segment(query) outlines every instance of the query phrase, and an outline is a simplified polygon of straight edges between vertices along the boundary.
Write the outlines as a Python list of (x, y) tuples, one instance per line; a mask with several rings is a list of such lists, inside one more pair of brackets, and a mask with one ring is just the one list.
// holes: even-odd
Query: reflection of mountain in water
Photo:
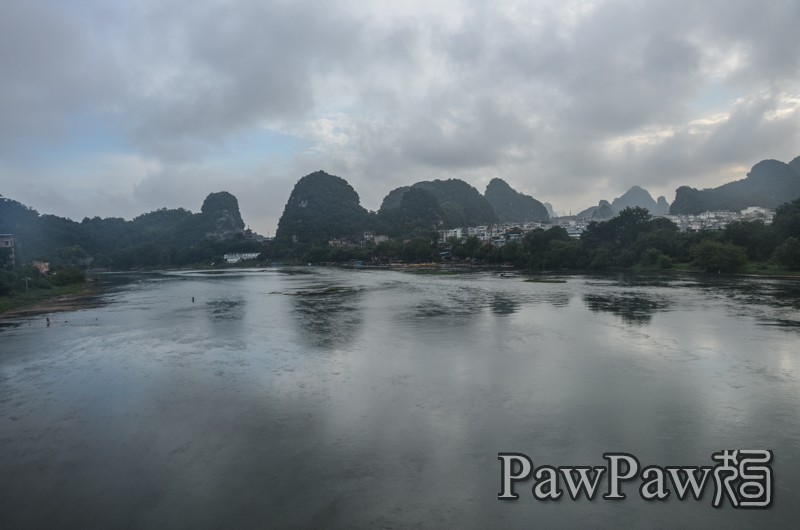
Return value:
[(426, 321), (432, 318), (441, 317), (458, 320), (463, 323), (466, 318), (477, 317), (487, 310), (498, 316), (506, 316), (516, 313), (525, 306), (544, 304), (560, 307), (568, 305), (571, 297), (571, 292), (559, 286), (532, 284), (513, 282), (497, 282), (489, 285), (463, 284), (457, 285), (447, 284), (427, 286), (419, 291), (420, 300), (409, 307), (408, 318), (418, 321)]
[(432, 318), (441, 317), (447, 319), (469, 317), (477, 315), (489, 304), (489, 294), (486, 290), (461, 284), (439, 283), (432, 283), (416, 289), (413, 285), (408, 285), (406, 289), (413, 289), (418, 296), (413, 304), (409, 306), (410, 311), (407, 316), (418, 322), (425, 322)]
[(555, 307), (567, 307), (573, 295), (568, 291), (554, 291), (552, 292), (547, 292), (539, 294), (535, 299), (536, 302), (546, 303)]
[(627, 324), (648, 324), (655, 313), (661, 311), (667, 311), (670, 305), (668, 301), (639, 293), (622, 293), (624, 294), (604, 295), (595, 294), (589, 295), (584, 295), (583, 299), (589, 309), (595, 312), (608, 312), (620, 317)]
[(491, 309), (494, 314), (501, 315), (507, 315), (515, 313), (518, 309), (520, 305), (518, 301), (501, 293), (496, 293), (491, 303)]
[(744, 305), (764, 305), (795, 309), (800, 309), (800, 282), (783, 280), (747, 279), (728, 279), (724, 284), (721, 280), (704, 290), (711, 294), (724, 293), (727, 297)]
[(362, 291), (345, 287), (330, 287), (315, 288), (289, 293), (292, 297), (294, 315), (299, 328), (299, 336), (301, 340), (308, 342), (315, 347), (341, 347), (351, 342), (360, 330), (363, 322), (361, 307)]
[(209, 315), (213, 321), (217, 321), (240, 320), (244, 315), (244, 300), (241, 299), (235, 300), (222, 299), (224, 300), (213, 300), (205, 303), (209, 310)]
[(800, 319), (798, 313), (800, 306), (800, 282), (791, 280), (782, 279), (778, 280), (759, 278), (722, 278), (715, 281), (703, 282), (703, 290), (709, 298), (723, 296), (731, 302), (731, 310), (740, 315), (753, 316), (766, 325), (796, 329), (800, 329)]

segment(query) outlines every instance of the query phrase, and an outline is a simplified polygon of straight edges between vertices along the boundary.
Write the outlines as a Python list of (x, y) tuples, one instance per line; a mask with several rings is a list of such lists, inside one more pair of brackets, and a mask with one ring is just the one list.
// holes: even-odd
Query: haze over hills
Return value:
[(601, 200), (596, 208), (592, 214), (592, 220), (598, 221), (610, 219), (615, 216), (617, 212), (613, 208), (609, 202), (605, 200)]
[(610, 206), (616, 213), (626, 208), (641, 207), (647, 209), (652, 215), (666, 215), (670, 209), (665, 197), (660, 196), (657, 201), (653, 199), (648, 191), (638, 186), (632, 186), (627, 192), (620, 197), (614, 199)]
[[(484, 195), (460, 179), (424, 181), (395, 189), (387, 194), (378, 212), (370, 212), (361, 206), (358, 194), (346, 180), (319, 170), (299, 179), (287, 201), (278, 227), (277, 244), (325, 244), (333, 238), (362, 238), (365, 231), (400, 239), (429, 238), (434, 229), (487, 225), (497, 222), (545, 221), (549, 218), (546, 205), (513, 189), (501, 179), (492, 179)], [(243, 241), (245, 224), (240, 213), (237, 198), (227, 191), (207, 195), (199, 214), (183, 209), (161, 209), (140, 215), (129, 222), (119, 218), (85, 218), (80, 223), (51, 215), (43, 215), (15, 201), (0, 197), (0, 233), (13, 233), (18, 241), (17, 253), (21, 260), (60, 258), (71, 263), (92, 257), (97, 266), (131, 267), (150, 266), (160, 263), (192, 263), (218, 255), (221, 249), (235, 247), (239, 252), (248, 245), (225, 246), (231, 241)], [(800, 197), (800, 156), (787, 164), (773, 160), (760, 161), (745, 178), (710, 190), (681, 187), (670, 213), (701, 213), (708, 210), (740, 210), (750, 206), (774, 207)], [(611, 203), (604, 200), (576, 216), (597, 221), (610, 219), (626, 208), (637, 206), (646, 208), (655, 214), (664, 213), (668, 204), (663, 196), (655, 202), (645, 189), (635, 186)]]
[(487, 186), (484, 196), (492, 206), (500, 222), (518, 222), (531, 221), (550, 222), (550, 217), (546, 207), (539, 201), (534, 198), (516, 191), (502, 179), (493, 178)]
[(0, 233), (12, 233), (17, 241), (16, 252), (20, 262), (28, 262), (35, 259), (79, 263), (92, 259), (95, 265), (121, 268), (154, 265), (163, 262), (165, 252), (175, 254), (186, 253), (183, 259), (190, 260), (213, 256), (217, 249), (214, 242), (244, 236), (244, 225), (240, 213), (237, 199), (230, 193), (220, 192), (207, 195), (199, 214), (182, 208), (172, 209), (164, 208), (140, 215), (129, 221), (119, 218), (85, 218), (80, 222), (52, 215), (40, 215), (37, 211), (11, 199), (0, 197)]
[(648, 191), (638, 186), (633, 186), (621, 196), (615, 199), (610, 203), (602, 199), (598, 205), (590, 207), (580, 212), (575, 216), (578, 218), (596, 220), (605, 220), (613, 217), (625, 208), (630, 208), (639, 207), (647, 209), (653, 215), (666, 215), (669, 210), (669, 205), (664, 197), (660, 196), (657, 201), (652, 198)]
[(788, 164), (775, 160), (764, 160), (754, 165), (745, 179), (731, 182), (715, 188), (700, 190), (686, 186), (679, 187), (676, 191), (676, 197), (670, 209), (670, 214), (698, 214), (706, 211), (723, 210), (732, 210), (737, 211), (752, 206), (771, 208), (800, 197), (800, 157), (796, 157)]

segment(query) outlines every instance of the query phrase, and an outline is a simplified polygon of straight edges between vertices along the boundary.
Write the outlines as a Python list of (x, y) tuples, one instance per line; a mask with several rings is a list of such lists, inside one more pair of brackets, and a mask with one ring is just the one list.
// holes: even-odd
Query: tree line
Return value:
[(267, 250), (266, 255), (275, 259), (296, 260), (304, 263), (341, 262), (356, 260), (381, 263), (396, 260), (414, 262), (451, 261), (486, 265), (507, 264), (533, 271), (567, 269), (580, 270), (635, 269), (669, 269), (677, 267), (702, 271), (730, 273), (747, 270), (772, 272), (800, 270), (800, 199), (778, 207), (772, 224), (756, 221), (739, 221), (731, 223), (722, 231), (680, 231), (675, 223), (663, 217), (654, 217), (644, 208), (627, 208), (608, 221), (591, 223), (579, 239), (570, 237), (564, 228), (537, 229), (523, 234), (513, 230), (505, 235), (506, 240), (502, 246), (482, 242), (475, 236), (449, 239), (445, 245), (437, 244), (438, 234), (434, 231), (405, 239), (394, 239), (374, 245), (335, 247), (325, 244), (278, 244)]
[[(761, 222), (733, 222), (721, 231), (682, 232), (668, 219), (652, 216), (643, 208), (627, 208), (608, 221), (591, 223), (579, 239), (571, 238), (561, 226), (514, 235), (514, 231), (507, 233), (505, 245), (498, 246), (482, 242), (476, 237), (452, 238), (443, 245), (438, 243), (438, 234), (432, 230), (420, 230), (376, 244), (367, 242), (361, 246), (330, 246), (327, 241), (292, 241), (288, 239), (266, 242), (251, 241), (239, 233), (224, 239), (207, 237), (207, 221), (185, 210), (160, 210), (129, 221), (118, 219), (85, 219), (79, 223), (51, 216), (40, 216), (34, 211), (21, 206), (17, 214), (36, 222), (27, 223), (20, 239), (23, 243), (17, 253), (17, 263), (24, 263), (31, 258), (51, 261), (55, 269), (73, 267), (84, 268), (88, 265), (119, 270), (209, 266), (219, 263), (225, 253), (244, 252), (260, 253), (255, 263), (344, 263), (356, 260), (370, 263), (407, 262), (411, 263), (449, 261), (481, 265), (507, 264), (533, 271), (566, 269), (577, 270), (689, 268), (709, 272), (772, 272), (800, 270), (800, 203), (800, 199), (778, 207), (772, 225)], [(427, 208), (398, 210), (399, 225), (416, 225), (417, 218), (431, 213)], [(4, 285), (20, 285), (18, 280), (7, 276)], [(38, 232), (44, 237), (35, 244), (27, 244)], [(0, 254), (0, 265), (9, 263)], [(4, 274), (13, 274), (6, 265)]]

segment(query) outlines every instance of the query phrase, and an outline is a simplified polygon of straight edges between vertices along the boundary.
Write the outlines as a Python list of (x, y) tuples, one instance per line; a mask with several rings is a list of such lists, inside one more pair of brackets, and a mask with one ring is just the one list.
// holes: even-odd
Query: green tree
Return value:
[(414, 238), (403, 245), (402, 256), (405, 261), (412, 262), (427, 262), (434, 261), (434, 254), (439, 252), (433, 247), (430, 240), (423, 238)]
[[(548, 269), (575, 268), (579, 256), (580, 248), (579, 242), (567, 236), (566, 240), (558, 238), (550, 241), (543, 257), (543, 267)], [(546, 231), (549, 232), (554, 229)]]
[(730, 223), (725, 229), (723, 235), (724, 240), (745, 248), (748, 256), (752, 260), (767, 260), (773, 252), (776, 246), (775, 233), (772, 227), (767, 225), (762, 221), (757, 221), (738, 221)]
[(78, 283), (82, 283), (86, 281), (85, 273), (82, 269), (74, 267), (68, 267), (54, 272), (52, 275), (52, 283), (56, 285), (61, 286)]
[(774, 255), (775, 261), (789, 270), (800, 270), (800, 239), (793, 237), (788, 237), (783, 243), (776, 248)]
[(510, 242), (503, 245), (500, 250), (503, 262), (508, 263), (516, 263), (521, 256), (521, 247), (515, 242)]
[(740, 269), (747, 261), (747, 255), (745, 249), (736, 245), (708, 240), (704, 240), (697, 245), (693, 250), (694, 262), (697, 267), (706, 272), (734, 272)]
[(12, 263), (11, 262), (11, 248), (2, 247), (0, 250), (0, 268), (5, 267), (11, 267)]
[(656, 248), (650, 247), (642, 255), (640, 262), (643, 266), (662, 269), (666, 269), (672, 267), (672, 260), (665, 254)]
[(772, 225), (780, 242), (790, 237), (800, 238), (800, 197), (791, 202), (785, 203), (779, 206), (776, 210)]

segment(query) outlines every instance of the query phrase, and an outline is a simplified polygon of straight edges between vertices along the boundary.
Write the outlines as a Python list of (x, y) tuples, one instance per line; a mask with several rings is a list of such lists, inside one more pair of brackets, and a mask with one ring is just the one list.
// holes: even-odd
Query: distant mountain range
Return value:
[(550, 215), (546, 207), (540, 201), (516, 191), (502, 179), (495, 178), (490, 181), (483, 195), (493, 208), (499, 222), (522, 222), (529, 221), (550, 222)]
[(783, 203), (800, 197), (800, 157), (797, 157), (787, 164), (776, 160), (764, 160), (756, 164), (744, 179), (728, 183), (716, 188), (699, 190), (686, 186), (679, 187), (676, 191), (676, 197), (670, 209), (670, 214), (699, 214), (707, 211), (724, 210), (738, 211), (751, 206), (774, 208)]
[[(361, 205), (359, 195), (346, 180), (318, 170), (300, 179), (291, 193), (279, 222), (276, 238), (278, 244), (323, 244), (334, 238), (360, 237), (368, 231), (396, 238), (429, 237), (433, 230), (492, 224), (496, 222), (547, 222), (552, 216), (552, 206), (517, 191), (500, 178), (491, 179), (484, 194), (460, 179), (423, 181), (397, 188), (387, 194), (377, 212), (369, 212)], [(146, 266), (162, 263), (190, 263), (210, 258), (231, 242), (246, 246), (244, 226), (236, 197), (226, 191), (207, 195), (199, 214), (183, 209), (161, 209), (141, 215), (130, 221), (118, 218), (87, 218), (80, 222), (51, 215), (43, 215), (17, 202), (0, 196), (0, 233), (13, 233), (18, 241), (17, 253), (22, 261), (60, 256), (63, 262), (76, 262), (92, 256), (97, 264), (103, 263), (119, 268)], [(625, 208), (642, 207), (654, 214), (696, 214), (711, 210), (741, 210), (750, 206), (774, 207), (800, 197), (800, 156), (788, 163), (767, 159), (756, 164), (744, 179), (711, 189), (699, 190), (685, 186), (678, 188), (675, 202), (670, 206), (664, 197), (654, 200), (647, 190), (634, 185), (626, 193), (610, 202), (605, 200), (575, 216), (599, 221), (612, 218)]]
[(609, 203), (600, 200), (599, 205), (588, 208), (578, 213), (575, 217), (596, 220), (603, 220), (613, 217), (624, 208), (637, 206), (648, 209), (653, 215), (663, 215), (698, 214), (708, 211), (726, 210), (731, 211), (739, 211), (752, 206), (772, 208), (800, 197), (800, 155), (787, 164), (776, 160), (763, 160), (755, 164), (745, 179), (728, 183), (715, 188), (699, 190), (688, 186), (681, 186), (676, 191), (675, 201), (670, 206), (664, 197), (660, 197), (655, 202), (647, 191), (637, 186), (633, 186), (622, 196)]
[(669, 204), (663, 196), (659, 196), (658, 200), (654, 200), (647, 190), (637, 186), (633, 186), (624, 194), (620, 197), (614, 199), (612, 203), (602, 199), (597, 206), (590, 207), (578, 213), (576, 217), (580, 219), (603, 220), (610, 219), (626, 208), (640, 207), (646, 209), (653, 215), (666, 215), (669, 211)]
[[(33, 260), (54, 260), (71, 263), (87, 263), (93, 259), (95, 265), (122, 268), (153, 265), (162, 262), (162, 252), (177, 254), (189, 247), (244, 236), (245, 228), (236, 197), (225, 191), (209, 194), (203, 203), (200, 214), (182, 208), (172, 209), (163, 208), (141, 215), (129, 221), (119, 218), (85, 218), (80, 222), (52, 215), (40, 215), (37, 211), (11, 199), (0, 197), (0, 233), (10, 233), (15, 236), (18, 262), (23, 263)], [(187, 260), (205, 256), (186, 256)]]
[(434, 229), (487, 225), (499, 222), (550, 221), (547, 208), (539, 201), (516, 191), (501, 179), (492, 179), (483, 195), (476, 189), (460, 179), (424, 181), (394, 189), (385, 196), (378, 212), (367, 212), (360, 204), (358, 195), (347, 182), (339, 177), (318, 171), (300, 179), (291, 193), (278, 226), (277, 240), (309, 243), (325, 241), (337, 237), (353, 238), (366, 231), (397, 237), (427, 236)]

